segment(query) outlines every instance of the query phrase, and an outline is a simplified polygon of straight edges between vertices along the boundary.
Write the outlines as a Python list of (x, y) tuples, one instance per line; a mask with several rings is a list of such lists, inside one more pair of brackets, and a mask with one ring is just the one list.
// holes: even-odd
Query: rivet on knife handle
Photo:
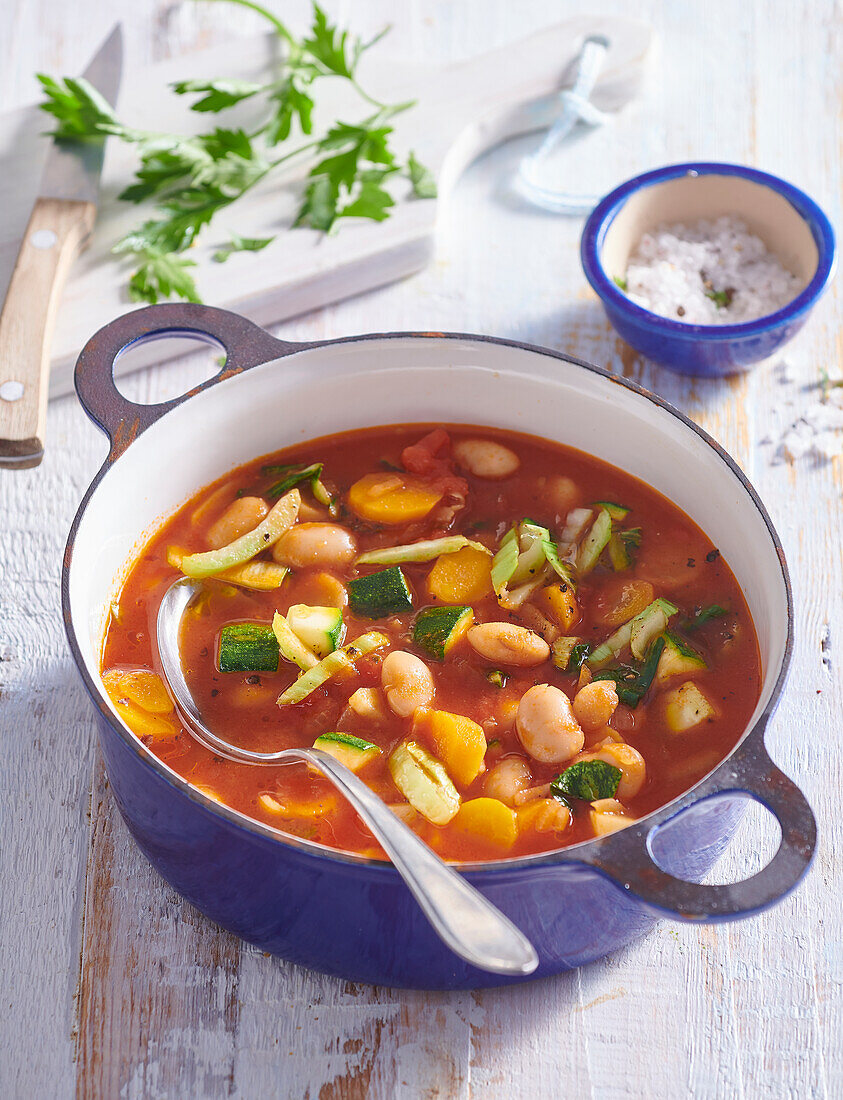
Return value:
[(0, 466), (20, 468), (38, 465), (43, 456), (51, 342), (61, 292), (71, 264), (93, 227), (96, 211), (94, 203), (40, 197), (36, 202), (22, 242), (0, 317)]

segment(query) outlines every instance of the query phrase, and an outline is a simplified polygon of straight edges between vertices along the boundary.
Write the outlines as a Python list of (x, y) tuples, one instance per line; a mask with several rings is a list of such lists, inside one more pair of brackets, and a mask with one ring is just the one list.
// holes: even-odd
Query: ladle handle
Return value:
[(438, 935), (455, 954), (479, 969), (503, 975), (528, 975), (536, 969), (539, 961), (535, 949), (519, 929), (480, 893), (444, 862), (414, 833), (352, 772), (327, 753), (318, 749), (290, 750), (325, 774), (354, 807), (390, 858)]

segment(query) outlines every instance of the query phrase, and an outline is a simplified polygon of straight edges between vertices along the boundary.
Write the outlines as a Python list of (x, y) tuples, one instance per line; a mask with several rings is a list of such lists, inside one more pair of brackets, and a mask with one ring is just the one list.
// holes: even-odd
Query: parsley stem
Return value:
[(367, 93), (363, 87), (358, 83), (356, 79), (351, 78), (350, 82), (354, 88), (361, 97), (372, 105), (381, 110), (389, 109), (389, 105), (379, 100)]
[(214, 0), (214, 2), (224, 2), (236, 4), (251, 10), (262, 16), (269, 21), (279, 35), (292, 46), (295, 42), (292, 34), (276, 15), (254, 0)]
[(320, 142), (318, 139), (309, 142), (301, 146), (270, 162), (268, 171), (308, 150), (319, 146)]

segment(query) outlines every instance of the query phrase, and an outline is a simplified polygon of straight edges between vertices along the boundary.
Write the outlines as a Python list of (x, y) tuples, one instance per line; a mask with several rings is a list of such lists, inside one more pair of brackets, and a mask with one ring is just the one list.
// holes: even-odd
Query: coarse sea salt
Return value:
[(829, 392), (825, 401), (812, 403), (783, 435), (773, 461), (798, 460), (808, 455), (812, 455), (821, 460), (830, 460), (843, 454), (843, 390), (836, 388)]
[(629, 260), (623, 289), (635, 303), (652, 312), (682, 323), (708, 325), (738, 324), (771, 314), (790, 302), (803, 289), (803, 281), (785, 268), (777, 257), (769, 252), (761, 239), (749, 231), (746, 224), (735, 216), (726, 215), (713, 220), (704, 219), (689, 225), (681, 223), (663, 225), (643, 235)]

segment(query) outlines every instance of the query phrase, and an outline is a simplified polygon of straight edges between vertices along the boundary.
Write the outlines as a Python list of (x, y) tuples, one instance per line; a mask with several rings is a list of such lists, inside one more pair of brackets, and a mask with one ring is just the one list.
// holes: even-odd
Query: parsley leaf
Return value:
[(579, 672), (584, 662), (590, 654), (592, 648), (590, 644), (586, 643), (580, 643), (572, 648), (567, 669), (570, 672)]
[(242, 80), (216, 79), (212, 80), (188, 80), (176, 82), (170, 86), (178, 95), (201, 93), (205, 94), (191, 105), (191, 110), (198, 112), (219, 112), (252, 97), (263, 90), (266, 85)]
[(68, 78), (58, 81), (44, 74), (36, 74), (46, 97), (40, 108), (55, 118), (58, 124), (52, 133), (56, 140), (69, 140), (96, 143), (111, 135), (116, 135), (128, 140), (133, 140), (132, 132), (125, 129), (117, 119), (110, 105), (91, 84), (83, 78)]
[(733, 288), (727, 288), (722, 291), (706, 290), (704, 295), (714, 302), (718, 309), (727, 307), (731, 304), (735, 292)]
[(161, 253), (150, 249), (134, 253), (134, 259), (138, 266), (129, 280), (128, 289), (130, 300), (156, 304), (159, 300), (176, 296), (191, 302), (201, 302), (193, 277), (186, 269), (197, 266), (194, 261), (173, 253)]
[(380, 111), (363, 122), (355, 125), (338, 121), (318, 144), (319, 151), (328, 154), (316, 163), (310, 173), (311, 181), (308, 185), (294, 225), (307, 225), (328, 233), (340, 217), (363, 217), (378, 221), (386, 220), (395, 201), (383, 185), (387, 178), (399, 171), (400, 167), (388, 143), (392, 128), (384, 123), (395, 112), (395, 108), (384, 111)]
[(160, 218), (148, 220), (129, 233), (114, 246), (113, 251), (118, 253), (139, 252), (150, 250), (158, 252), (182, 252), (191, 245), (202, 228), (210, 222), (214, 215), (231, 201), (224, 194), (210, 189), (201, 188), (197, 189), (186, 189), (178, 193), (160, 207), (165, 216)]
[(313, 6), (313, 22), (310, 34), (302, 43), (303, 49), (319, 64), (332, 74), (354, 81), (358, 62), (362, 54), (378, 42), (391, 28), (386, 27), (366, 43), (346, 31), (340, 32), (337, 27), (329, 24), (325, 11), (314, 1)]
[[(307, 225), (326, 233), (342, 218), (364, 218), (379, 222), (387, 219), (396, 202), (386, 185), (393, 176), (406, 176), (417, 198), (431, 197), (437, 193), (432, 175), (411, 153), (406, 164), (400, 163), (390, 145), (392, 118), (413, 104), (383, 105), (357, 83), (356, 71), (361, 55), (381, 39), (386, 30), (366, 42), (333, 24), (319, 4), (314, 1), (311, 30), (299, 40), (259, 0), (227, 0), (263, 15), (286, 46), (283, 71), (265, 83), (226, 78), (183, 80), (171, 85), (175, 95), (195, 97), (190, 109), (200, 114), (219, 114), (249, 99), (264, 101), (264, 115), (254, 130), (221, 127), (195, 135), (146, 132), (122, 124), (106, 100), (86, 80), (38, 75), (45, 97), (40, 107), (55, 120), (54, 135), (58, 140), (94, 143), (113, 135), (137, 148), (138, 163), (133, 180), (118, 197), (132, 203), (154, 202), (155, 212), (113, 246), (117, 254), (135, 258), (136, 266), (128, 287), (133, 299), (153, 302), (173, 295), (198, 301), (196, 285), (188, 269), (196, 264), (181, 257), (218, 213), (236, 201), (272, 171), (290, 159), (315, 150), (317, 157), (304, 190), (295, 225)], [(313, 125), (313, 85), (324, 76), (348, 80), (360, 97), (378, 110), (361, 123), (332, 122), (324, 136), (274, 156), (273, 149), (288, 140), (296, 124), (303, 135), (311, 135)], [(222, 263), (235, 251), (261, 251), (273, 238), (246, 238), (235, 235), (212, 255)]]
[(361, 50), (352, 38), (351, 43), (351, 57), (347, 56), (346, 48), (349, 43), (349, 35), (347, 31), (339, 32), (338, 27), (329, 25), (325, 11), (315, 2), (313, 8), (314, 18), (310, 36), (303, 41), (303, 45), (310, 55), (322, 64), (326, 69), (335, 74), (349, 79), (353, 78), (354, 72)]
[(390, 194), (377, 182), (372, 180), (364, 180), (356, 194), (355, 198), (340, 209), (337, 217), (357, 217), (368, 218), (378, 222), (385, 220), (389, 217), (389, 208), (394, 206), (394, 201)]
[(245, 238), (232, 233), (230, 241), (215, 251), (213, 257), (214, 261), (218, 263), (224, 262), (233, 254), (240, 251), (257, 252), (268, 246), (276, 238), (272, 237), (260, 238)]
[(621, 770), (601, 760), (591, 760), (577, 762), (569, 767), (551, 782), (551, 793), (565, 802), (572, 798), (593, 802), (594, 801), (615, 796), (621, 777)]
[(717, 604), (712, 604), (697, 611), (693, 618), (683, 620), (681, 624), (682, 628), (687, 632), (691, 632), (697, 629), (713, 619), (720, 618), (727, 614), (727, 609)]
[(415, 153), (411, 151), (407, 164), (407, 174), (411, 182), (413, 193), (417, 198), (425, 199), (437, 197), (437, 188), (435, 180), (430, 170), (416, 159)]
[(303, 134), (308, 135), (312, 132), (312, 114), (314, 102), (306, 89), (314, 76), (300, 69), (292, 69), (287, 77), (275, 85), (271, 94), (271, 101), (274, 105), (274, 113), (267, 126), (266, 135), (268, 143), (273, 146), (287, 139), (291, 132), (294, 118), (298, 119), (299, 126)]

